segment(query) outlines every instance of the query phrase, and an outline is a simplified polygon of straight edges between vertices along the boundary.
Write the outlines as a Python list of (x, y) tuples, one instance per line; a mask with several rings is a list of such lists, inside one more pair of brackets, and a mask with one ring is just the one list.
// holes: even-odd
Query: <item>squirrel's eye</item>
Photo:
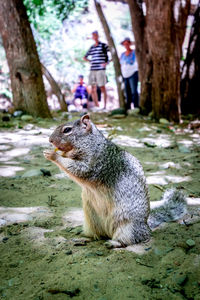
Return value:
[(63, 133), (70, 133), (72, 129), (71, 127), (66, 127), (65, 129), (64, 127)]

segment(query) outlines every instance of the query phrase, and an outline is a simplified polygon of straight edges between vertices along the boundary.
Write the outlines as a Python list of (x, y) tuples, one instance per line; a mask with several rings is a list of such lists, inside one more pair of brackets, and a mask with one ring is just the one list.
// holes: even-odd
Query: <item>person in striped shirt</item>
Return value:
[(88, 62), (90, 62), (91, 67), (90, 69), (89, 80), (89, 84), (92, 87), (91, 92), (92, 97), (96, 106), (99, 106), (97, 92), (97, 86), (99, 86), (104, 96), (104, 108), (106, 108), (107, 96), (106, 88), (105, 86), (107, 82), (106, 71), (106, 67), (109, 62), (108, 55), (109, 50), (108, 45), (99, 41), (99, 36), (97, 31), (92, 32), (92, 37), (95, 43), (90, 48), (86, 54), (83, 59)]

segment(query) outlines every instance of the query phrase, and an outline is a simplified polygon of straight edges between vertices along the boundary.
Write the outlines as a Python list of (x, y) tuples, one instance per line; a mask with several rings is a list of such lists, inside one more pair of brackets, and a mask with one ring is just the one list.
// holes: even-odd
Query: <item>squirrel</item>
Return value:
[(158, 207), (150, 211), (150, 203), (147, 184), (143, 169), (140, 163), (133, 155), (122, 149), (106, 138), (97, 128), (90, 119), (89, 115), (86, 114), (76, 121), (58, 126), (48, 139), (56, 148), (56, 150), (45, 150), (44, 155), (46, 159), (51, 161), (68, 174), (68, 176), (82, 187), (82, 197), (84, 216), (84, 223), (83, 227), (85, 236), (97, 239), (103, 237), (109, 238), (112, 247), (123, 247), (149, 240), (151, 235), (151, 230), (164, 222), (176, 220), (183, 216), (187, 212), (186, 198), (182, 192), (174, 189), (167, 190), (164, 194), (163, 198)]

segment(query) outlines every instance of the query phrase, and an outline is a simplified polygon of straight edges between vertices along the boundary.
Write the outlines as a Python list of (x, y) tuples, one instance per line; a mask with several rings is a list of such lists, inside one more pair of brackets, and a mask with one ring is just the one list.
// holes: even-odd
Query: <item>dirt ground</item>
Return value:
[(73, 298), (78, 299), (112, 300), (141, 299), (155, 300), (186, 299), (200, 300), (200, 171), (200, 131), (190, 128), (186, 122), (179, 126), (175, 126), (167, 124), (157, 124), (138, 115), (131, 115), (125, 118), (117, 116), (109, 116), (105, 113), (93, 113), (91, 117), (101, 131), (117, 144), (137, 157), (143, 165), (149, 186), (150, 197), (152, 201), (159, 200), (166, 188), (175, 187), (182, 190), (188, 197), (188, 213), (183, 219), (176, 222), (165, 224), (152, 232), (152, 239), (148, 243), (117, 250), (109, 249), (105, 246), (105, 240), (91, 241), (84, 237), (82, 231), (83, 217), (81, 199), (81, 189), (54, 165), (45, 160), (42, 153), (44, 149), (51, 147), (48, 141), (49, 136), (55, 127), (61, 123), (77, 118), (79, 114), (56, 114), (54, 120), (34, 119), (28, 122), (23, 121), (19, 118), (12, 118), (8, 121), (1, 122), (0, 137), (0, 299), (15, 300), (52, 300)]

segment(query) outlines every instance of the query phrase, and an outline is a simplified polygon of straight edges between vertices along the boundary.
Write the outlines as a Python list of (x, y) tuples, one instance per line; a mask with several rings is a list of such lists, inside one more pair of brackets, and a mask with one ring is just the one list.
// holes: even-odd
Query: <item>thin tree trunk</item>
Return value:
[(44, 117), (51, 117), (47, 102), (42, 76), (41, 67), (35, 43), (27, 16), (25, 7), (22, 0), (9, 0), (4, 1), (0, 1), (0, 33), (1, 33), (10, 72), (11, 85), (13, 96), (13, 102), (15, 109), (21, 109), (35, 116)]
[(194, 15), (194, 19), (190, 35), (188, 49), (185, 61), (182, 69), (181, 90), (181, 102), (182, 114), (186, 114), (190, 113), (198, 115), (200, 114), (200, 94), (199, 90), (200, 78), (200, 0)]
[(129, 7), (131, 18), (133, 32), (135, 40), (136, 53), (136, 57), (138, 62), (139, 72), (139, 80), (141, 84), (140, 101), (140, 107), (142, 113), (147, 114), (152, 111), (152, 79), (153, 65), (151, 56), (149, 52), (147, 37), (146, 28), (146, 19), (143, 13), (142, 5), (142, 1), (127, 0)]
[(100, 1), (94, 0), (95, 6), (100, 20), (104, 30), (108, 43), (111, 53), (115, 71), (115, 76), (117, 87), (119, 100), (119, 104), (121, 108), (125, 108), (125, 99), (123, 87), (123, 78), (122, 76), (120, 63), (115, 45), (112, 37), (111, 32), (106, 19), (103, 12), (102, 8), (99, 2)]
[(60, 105), (61, 111), (67, 111), (67, 105), (65, 101), (65, 96), (63, 95), (61, 90), (59, 86), (52, 76), (51, 74), (43, 64), (41, 64), (42, 70), (43, 75), (45, 76), (49, 83), (51, 87), (52, 91), (53, 94), (56, 95), (57, 98)]

